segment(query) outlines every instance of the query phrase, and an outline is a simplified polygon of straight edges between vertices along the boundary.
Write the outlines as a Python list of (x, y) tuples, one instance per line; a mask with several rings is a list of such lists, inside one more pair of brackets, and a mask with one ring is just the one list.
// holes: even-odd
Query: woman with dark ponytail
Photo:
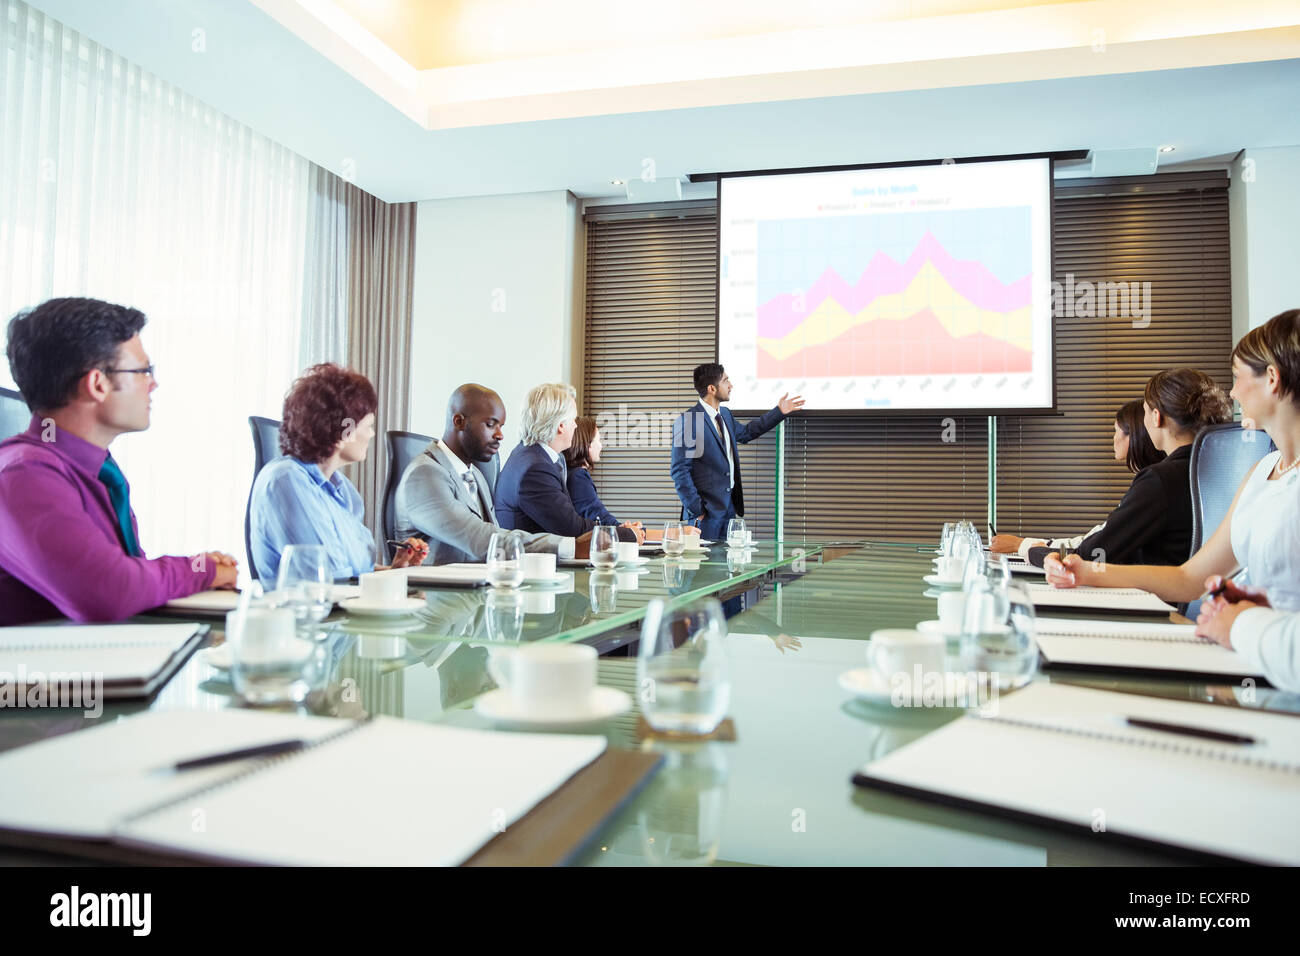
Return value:
[[(1118, 408), (1114, 418), (1113, 452), (1115, 461), (1124, 463), (1130, 473), (1135, 475), (1145, 468), (1162, 460), (1165, 454), (1155, 448), (1144, 425), (1144, 405), (1142, 399), (1135, 399)], [(992, 538), (990, 550), (995, 553), (1016, 553), (1027, 560), (1030, 549), (1043, 546), (1050, 550), (1077, 549), (1085, 539), (1101, 530), (1105, 525), (1104, 521), (1078, 536), (1046, 539), (1008, 534), (997, 534)]]
[[(1108, 517), (1103, 526), (1080, 542), (1076, 550), (1083, 560), (1103, 564), (1111, 562), (1151, 565), (1178, 565), (1187, 560), (1191, 546), (1192, 516), (1189, 467), (1191, 446), (1198, 432), (1206, 426), (1231, 421), (1231, 403), (1221, 387), (1205, 373), (1191, 367), (1160, 371), (1147, 382), (1143, 399), (1144, 425), (1154, 447), (1165, 454), (1164, 459), (1139, 471), (1119, 506)], [(1028, 551), (1029, 560), (1040, 567), (1053, 551), (1047, 547), (1034, 547)]]

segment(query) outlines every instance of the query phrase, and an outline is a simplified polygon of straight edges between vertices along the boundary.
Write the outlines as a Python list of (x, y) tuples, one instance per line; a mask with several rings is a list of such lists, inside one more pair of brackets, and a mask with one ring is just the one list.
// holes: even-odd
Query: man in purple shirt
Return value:
[(234, 587), (237, 568), (232, 557), (214, 551), (190, 557), (146, 558), (141, 550), (135, 518), (129, 503), (129, 486), (107, 448), (118, 435), (149, 428), (151, 393), (158, 385), (138, 334), (147, 320), (141, 311), (92, 299), (53, 299), (13, 317), (9, 323), (7, 353), (13, 377), (34, 415), (27, 431), (0, 443), (0, 626), (66, 616), (79, 621), (115, 621), (210, 587)]

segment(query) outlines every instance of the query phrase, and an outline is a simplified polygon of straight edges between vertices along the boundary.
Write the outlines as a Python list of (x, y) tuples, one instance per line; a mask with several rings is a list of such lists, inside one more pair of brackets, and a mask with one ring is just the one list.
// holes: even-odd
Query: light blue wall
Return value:
[(564, 380), (578, 387), (581, 371), (577, 345), (582, 326), (577, 314), (581, 294), (580, 215), (576, 199), (564, 190), (538, 193), (425, 201), (418, 206), (411, 370), (411, 431), (441, 435), (448, 395), (457, 385), (473, 381), (498, 390), (506, 404), (507, 423), (503, 454), (515, 445), (524, 397), (534, 384)]
[(1230, 193), (1230, 218), (1232, 265), (1232, 296), (1234, 340), (1279, 312), (1300, 306), (1300, 283), (1297, 279), (1300, 247), (1300, 146), (1249, 148), (1233, 163)]

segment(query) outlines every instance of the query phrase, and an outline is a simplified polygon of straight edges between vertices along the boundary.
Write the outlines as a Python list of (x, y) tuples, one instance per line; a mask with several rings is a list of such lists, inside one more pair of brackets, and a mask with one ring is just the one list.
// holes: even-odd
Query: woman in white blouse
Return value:
[(1048, 581), (1060, 588), (1081, 585), (1143, 588), (1170, 602), (1189, 602), (1220, 586), (1223, 578), (1239, 566), (1248, 567), (1255, 588), (1248, 592), (1231, 586), (1215, 599), (1204, 601), (1197, 632), (1232, 647), (1269, 676), (1284, 680), (1300, 672), (1300, 640), (1296, 628), (1261, 607), (1266, 604), (1279, 611), (1300, 611), (1300, 308), (1281, 313), (1244, 335), (1232, 352), (1233, 396), (1242, 408), (1243, 421), (1267, 433), (1279, 449), (1263, 458), (1242, 482), (1224, 520), (1208, 541), (1182, 565), (1176, 567), (1105, 565), (1097, 567), (1073, 554), (1060, 561), (1050, 556), (1045, 563)]

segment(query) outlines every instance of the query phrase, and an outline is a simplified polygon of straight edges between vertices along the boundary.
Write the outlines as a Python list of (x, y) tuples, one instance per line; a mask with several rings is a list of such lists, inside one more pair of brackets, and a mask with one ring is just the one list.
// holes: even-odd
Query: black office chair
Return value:
[[(1191, 554), (1195, 554), (1214, 533), (1222, 522), (1241, 482), (1258, 461), (1276, 449), (1273, 443), (1264, 431), (1245, 430), (1236, 422), (1205, 427), (1193, 442), (1189, 464), (1193, 519)], [(1189, 603), (1182, 613), (1194, 620), (1202, 603), (1197, 600)]]
[(266, 418), (250, 415), (249, 420), (254, 446), (255, 460), (253, 478), (247, 503), (244, 528), (247, 559), (250, 574), (255, 581), (259, 578), (251, 549), (251, 508), (252, 486), (261, 470), (267, 462), (280, 455), (279, 440), (280, 422)]
[(499, 454), (494, 454), (492, 458), (486, 463), (476, 463), (479, 469), (487, 479), (489, 493), (495, 498), (495, 485), (500, 472), (500, 463)]
[(0, 387), (0, 441), (26, 431), (30, 423), (32, 414), (28, 408), (20, 392)]
[(396, 539), (395, 493), (401, 478), (408, 464), (418, 456), (434, 439), (428, 436), (406, 431), (391, 430), (386, 433), (388, 461), (388, 472), (383, 501), (383, 523), (385, 538), (384, 552), (387, 561), (391, 563), (393, 556), (393, 549), (385, 542)]

